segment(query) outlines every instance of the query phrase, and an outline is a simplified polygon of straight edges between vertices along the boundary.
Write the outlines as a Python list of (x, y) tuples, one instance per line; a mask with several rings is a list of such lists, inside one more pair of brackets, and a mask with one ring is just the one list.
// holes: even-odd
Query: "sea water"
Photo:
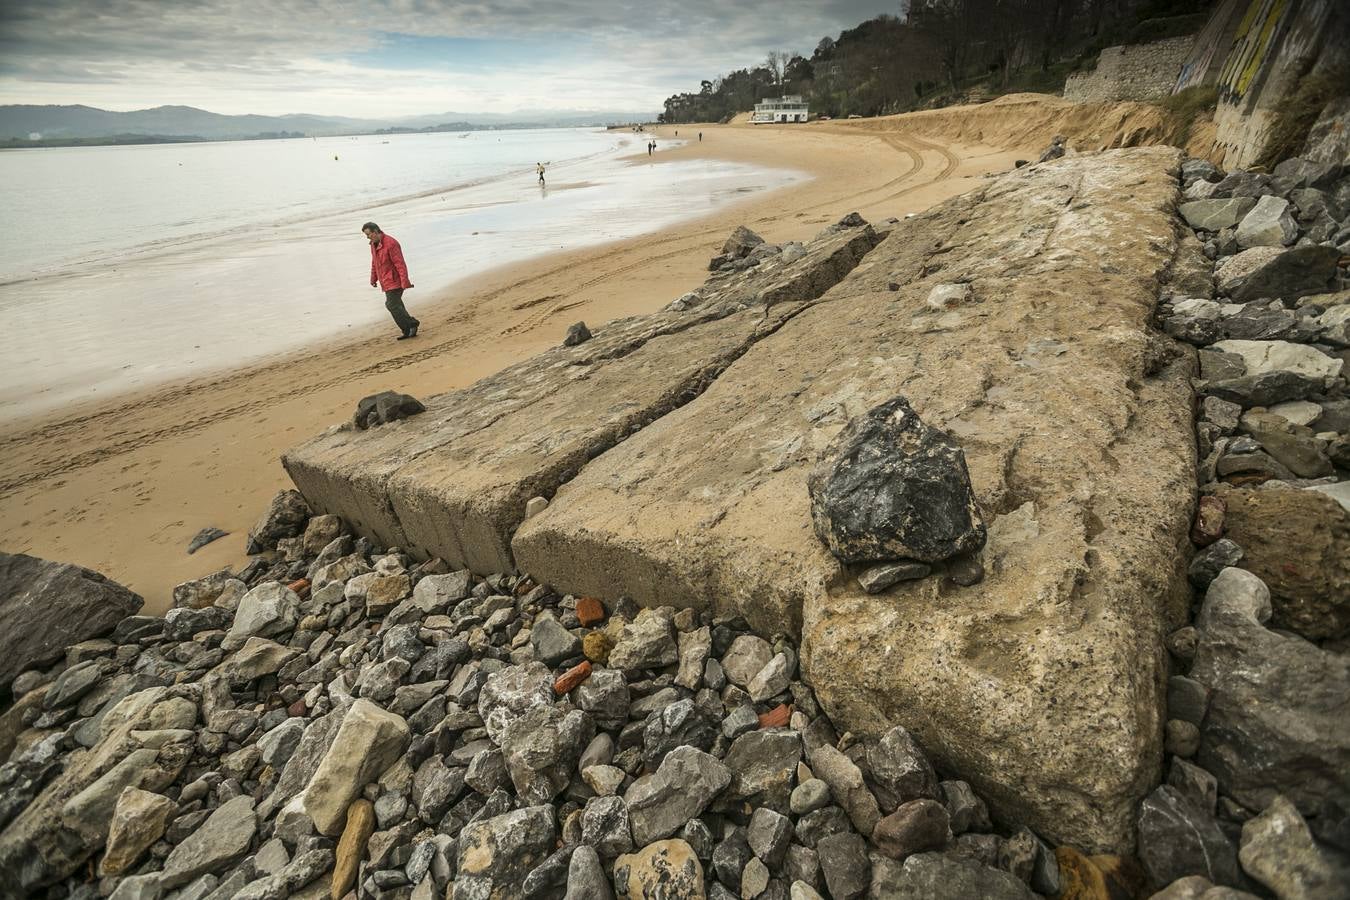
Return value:
[[(1, 219), (7, 238), (0, 246), (0, 421), (51, 410), (73, 401), (104, 397), (170, 380), (248, 364), (386, 317), (381, 295), (368, 285), (370, 254), (360, 224), (372, 219), (402, 243), (415, 289), (404, 298), (415, 314), (418, 300), (476, 273), (531, 257), (636, 236), (800, 178), (800, 174), (707, 160), (665, 161), (643, 154), (648, 135), (595, 129), (545, 129), (262, 141), (0, 151)], [(545, 187), (538, 185), (535, 162), (548, 163)]]

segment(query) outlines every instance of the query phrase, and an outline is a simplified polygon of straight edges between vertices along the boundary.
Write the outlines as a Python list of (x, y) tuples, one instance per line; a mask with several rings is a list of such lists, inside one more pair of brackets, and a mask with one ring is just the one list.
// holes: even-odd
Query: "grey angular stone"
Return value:
[(721, 659), (720, 664), (728, 680), (733, 684), (742, 688), (748, 688), (751, 681), (773, 659), (773, 650), (768, 642), (755, 635), (742, 635), (735, 638)]
[(991, 827), (988, 810), (982, 799), (977, 796), (967, 782), (958, 780), (940, 782), (939, 789), (944, 806), (948, 811), (953, 832), (959, 834), (969, 831), (988, 831)]
[(267, 509), (249, 531), (246, 552), (251, 555), (275, 548), (280, 539), (298, 537), (303, 531), (310, 514), (309, 506), (297, 490), (283, 490), (274, 496)]
[(564, 660), (580, 655), (581, 651), (581, 639), (563, 627), (551, 613), (545, 612), (537, 615), (530, 629), (530, 640), (536, 659), (550, 666), (556, 665)]
[(933, 570), (926, 563), (911, 561), (898, 561), (871, 566), (858, 575), (859, 584), (870, 594), (880, 593), (900, 582), (924, 578)]
[(733, 779), (721, 799), (730, 804), (746, 802), (753, 806), (764, 806), (781, 813), (789, 812), (789, 798), (797, 764), (801, 760), (802, 738), (793, 731), (772, 729), (750, 732), (735, 739), (723, 760)]
[(830, 835), (820, 840), (815, 848), (824, 877), (831, 896), (837, 900), (853, 900), (864, 895), (868, 890), (871, 883), (871, 864), (866, 852), (866, 844), (859, 835), (850, 833)]
[(1270, 592), (1256, 575), (1232, 567), (1221, 572), (1211, 585), (1197, 621), (1200, 639), (1190, 676), (1213, 692), (1203, 726), (1198, 763), (1217, 777), (1221, 791), (1251, 809), (1262, 809), (1281, 793), (1310, 816), (1319, 811), (1325, 801), (1350, 809), (1350, 786), (1343, 774), (1350, 770), (1350, 658), (1320, 648), (1304, 640), (1271, 631), (1261, 625), (1271, 617)]
[(924, 424), (903, 397), (896, 397), (852, 421), (826, 449), (824, 457), (807, 478), (815, 533), (838, 559), (848, 563), (870, 563), (905, 558), (931, 563), (982, 549), (986, 530), (978, 512), (963, 453), (951, 436)]
[(214, 811), (200, 828), (175, 847), (165, 861), (160, 880), (165, 890), (186, 884), (206, 873), (215, 874), (228, 865), (240, 859), (247, 853), (257, 828), (257, 820), (254, 810), (254, 802), (251, 797), (241, 796), (224, 803)]
[(555, 897), (565, 888), (571, 856), (576, 848), (571, 846), (564, 846), (549, 856), (529, 873), (522, 885), (522, 898), (532, 898)]
[(638, 779), (627, 791), (624, 798), (630, 814), (633, 837), (638, 846), (643, 846), (676, 833), (691, 819), (701, 814), (712, 800), (732, 782), (732, 773), (723, 762), (693, 747), (681, 747), (669, 753), (655, 774)]
[(788, 817), (767, 808), (761, 807), (752, 814), (747, 833), (747, 839), (752, 852), (771, 869), (777, 873), (783, 861), (793, 832), (793, 824)]
[(938, 782), (935, 771), (912, 734), (901, 726), (893, 726), (877, 741), (868, 745), (866, 753), (867, 766), (870, 776), (869, 783), (875, 794), (880, 810), (884, 813), (892, 812), (902, 804), (915, 799), (939, 799)]
[(827, 806), (802, 816), (798, 821), (794, 829), (794, 838), (807, 848), (815, 848), (820, 840), (830, 835), (852, 832), (852, 824), (844, 810), (837, 806)]
[(1217, 802), (1217, 780), (1211, 773), (1183, 759), (1174, 757), (1170, 763), (1167, 784), (1192, 803), (1211, 816), (1215, 814)]
[(143, 601), (139, 595), (93, 571), (76, 566), (50, 562), (31, 556), (0, 552), (0, 691), (7, 691), (14, 678), (27, 669), (45, 665), (60, 658), (68, 646), (109, 632), (120, 622), (140, 609)]
[(458, 837), (457, 873), (452, 896), (453, 900), (474, 900), (522, 896), (525, 877), (552, 852), (557, 838), (553, 807), (540, 805), (511, 811), (501, 815), (473, 822), (464, 827)]
[(576, 847), (570, 859), (567, 876), (567, 888), (563, 900), (614, 900), (614, 894), (595, 848), (587, 846)]
[(672, 704), (650, 714), (643, 729), (643, 762), (648, 771), (655, 771), (669, 752), (680, 746), (690, 746), (706, 751), (710, 749), (721, 725), (713, 715), (689, 698)]
[(425, 411), (424, 405), (412, 396), (392, 391), (384, 391), (361, 399), (353, 416), (353, 422), (359, 429), (367, 429), (403, 419)]
[(581, 816), (582, 843), (594, 847), (602, 858), (613, 858), (631, 851), (634, 847), (629, 812), (624, 800), (616, 796), (590, 798), (586, 803)]
[(956, 856), (930, 852), (912, 855), (901, 863), (879, 856), (873, 858), (874, 867), (868, 897), (872, 900), (968, 900), (973, 897), (982, 900), (1034, 900), (1035, 896), (1025, 884), (1011, 874)]
[(1188, 569), (1188, 577), (1192, 585), (1199, 590), (1205, 590), (1223, 569), (1237, 565), (1243, 559), (1243, 551), (1235, 542), (1227, 538), (1222, 538), (1196, 554)]
[(870, 836), (882, 816), (876, 800), (867, 787), (861, 770), (848, 756), (829, 745), (823, 745), (812, 750), (809, 755), (809, 763), (814, 774), (829, 785), (831, 792), (860, 833)]
[(222, 648), (228, 650), (239, 649), (249, 637), (272, 637), (289, 631), (294, 628), (299, 618), (300, 601), (298, 596), (286, 586), (276, 582), (266, 582), (252, 589), (241, 600), (230, 629), (221, 643)]
[(1261, 196), (1252, 209), (1242, 217), (1236, 232), (1239, 246), (1245, 249), (1257, 246), (1288, 246), (1298, 237), (1298, 227), (1288, 200), (1271, 195)]
[(1284, 900), (1343, 900), (1350, 895), (1350, 873), (1336, 865), (1317, 845), (1297, 809), (1286, 798), (1276, 795), (1263, 813), (1243, 824), (1239, 856), (1243, 870)]
[(1257, 204), (1256, 199), (1249, 197), (1227, 198), (1197, 200), (1180, 204), (1177, 210), (1193, 229), (1213, 232), (1237, 225)]
[(897, 809), (878, 821), (871, 835), (872, 841), (881, 853), (894, 859), (902, 859), (915, 853), (946, 848), (953, 838), (949, 816), (943, 805), (932, 799), (917, 799), (903, 803)]
[(679, 658), (678, 646), (669, 620), (651, 610), (643, 610), (633, 622), (624, 626), (618, 640), (610, 653), (608, 665), (613, 668), (626, 671), (661, 668), (676, 663)]
[(1217, 288), (1236, 302), (1244, 302), (1265, 297), (1277, 297), (1287, 300), (1327, 291), (1335, 275), (1340, 252), (1333, 247), (1310, 245), (1289, 248), (1255, 247), (1241, 252), (1220, 263), (1215, 272)]
[(1211, 814), (1168, 785), (1163, 785), (1152, 792), (1141, 804), (1139, 816), (1139, 855), (1154, 884), (1166, 884), (1188, 875), (1201, 875), (1218, 884), (1235, 885), (1240, 883), (1236, 851)]
[(580, 710), (564, 713), (552, 706), (535, 706), (508, 725), (501, 741), (502, 754), (516, 792), (523, 803), (542, 804), (551, 801), (567, 787), (575, 770), (580, 754), (594, 735), (594, 725), (589, 716)]
[(1205, 686), (1190, 678), (1183, 676), (1171, 676), (1168, 681), (1167, 701), (1168, 705), (1168, 717), (1189, 722), (1198, 726), (1202, 722), (1208, 703), (1208, 691)]
[(579, 345), (591, 339), (592, 334), (583, 321), (579, 321), (570, 325), (563, 341), (563, 346), (570, 347)]
[(477, 707), (484, 726), (494, 743), (501, 744), (508, 725), (532, 709), (550, 705), (553, 700), (553, 678), (548, 668), (543, 663), (533, 662), (523, 665), (507, 667), (487, 678), (478, 697)]

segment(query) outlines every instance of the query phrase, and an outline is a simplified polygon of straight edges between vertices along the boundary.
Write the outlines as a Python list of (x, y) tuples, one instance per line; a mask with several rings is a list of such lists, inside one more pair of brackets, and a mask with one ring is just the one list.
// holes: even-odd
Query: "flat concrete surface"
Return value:
[[(550, 507), (518, 529), (513, 544), (516, 565), (561, 590), (745, 615), (758, 631), (801, 634), (804, 670), (833, 718), (856, 732), (875, 734), (897, 721), (915, 730), (942, 767), (974, 782), (999, 813), (1090, 850), (1129, 850), (1134, 807), (1160, 775), (1164, 633), (1181, 619), (1187, 594), (1181, 569), (1194, 493), (1189, 354), (1148, 326), (1178, 243), (1174, 220), (1178, 152), (1155, 147), (1078, 156), (1019, 170), (902, 224), (838, 286), (734, 361), (705, 392), (599, 457), (559, 489)], [(935, 576), (871, 597), (827, 553), (812, 531), (805, 476), (847, 420), (896, 395), (906, 395), (925, 422), (947, 430), (962, 443), (990, 533), (982, 584), (958, 589)], [(973, 299), (951, 310), (927, 307), (932, 287), (969, 282)]]

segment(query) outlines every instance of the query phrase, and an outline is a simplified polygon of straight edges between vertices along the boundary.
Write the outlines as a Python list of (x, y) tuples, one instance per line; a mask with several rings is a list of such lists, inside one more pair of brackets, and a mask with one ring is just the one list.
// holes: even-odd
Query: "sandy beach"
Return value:
[[(147, 611), (164, 611), (176, 583), (243, 562), (245, 533), (274, 492), (290, 485), (278, 459), (286, 448), (349, 418), (358, 398), (389, 388), (424, 397), (462, 386), (560, 341), (568, 325), (582, 319), (593, 328), (613, 319), (658, 309), (705, 279), (707, 261), (734, 227), (744, 223), (772, 242), (802, 239), (853, 210), (872, 221), (919, 211), (977, 185), (986, 173), (1004, 171), (1036, 149), (1031, 135), (1011, 149), (920, 138), (899, 119), (797, 126), (679, 126), (680, 137), (705, 136), (649, 160), (645, 153), (632, 161), (639, 166), (700, 157), (804, 171), (811, 178), (642, 237), (570, 253), (539, 257), (477, 276), (436, 295), (410, 291), (406, 301), (423, 323), (416, 341), (395, 342), (390, 325), (370, 326), (222, 375), (185, 380), (9, 424), (0, 442), (0, 526), (4, 550), (86, 565), (124, 583), (145, 597)], [(190, 556), (185, 550), (193, 535), (210, 525), (232, 533)], [(676, 127), (654, 129), (656, 140), (674, 138)]]

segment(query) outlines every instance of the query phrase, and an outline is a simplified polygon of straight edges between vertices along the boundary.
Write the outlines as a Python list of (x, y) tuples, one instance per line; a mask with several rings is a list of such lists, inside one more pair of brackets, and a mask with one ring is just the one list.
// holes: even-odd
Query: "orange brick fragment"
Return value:
[(759, 729), (787, 726), (792, 713), (792, 706), (788, 704), (782, 704), (769, 711), (759, 715)]
[(604, 608), (598, 599), (591, 597), (582, 597), (577, 601), (576, 614), (581, 625), (590, 627), (603, 621), (606, 616)]
[(297, 594), (303, 599), (309, 595), (311, 583), (308, 579), (302, 578), (293, 582), (288, 586), (290, 590)]
[(592, 671), (592, 665), (588, 660), (583, 662), (564, 673), (555, 681), (554, 688), (555, 693), (560, 696), (568, 693), (588, 678)]

